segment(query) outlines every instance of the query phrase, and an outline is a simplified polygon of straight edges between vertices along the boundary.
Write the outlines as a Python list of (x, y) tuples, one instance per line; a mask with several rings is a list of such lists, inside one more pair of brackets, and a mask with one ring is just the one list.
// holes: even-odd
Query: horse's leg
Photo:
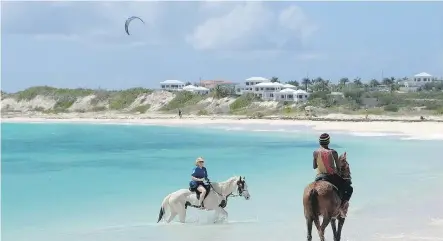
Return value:
[[(221, 220), (223, 221), (227, 219), (228, 217), (228, 213), (223, 208), (219, 207), (218, 206), (215, 210), (216, 220), (213, 222), (218, 222), (216, 221)], [(219, 217), (222, 216), (222, 218)]]
[(223, 210), (225, 209), (220, 207), (221, 212), (223, 216), (223, 221), (228, 219), (228, 212), (225, 210)]
[(321, 226), (319, 230), (320, 241), (325, 241), (325, 238), (324, 233), (326, 228), (330, 222), (331, 218), (329, 216), (325, 215), (324, 217), (323, 215), (323, 220)]
[(175, 211), (171, 211), (170, 216), (167, 221), (167, 223), (169, 223), (176, 217), (177, 213)]
[(185, 223), (186, 215), (186, 209), (184, 208), (184, 204), (183, 207), (182, 206), (178, 213), (180, 222), (183, 223)]
[(311, 218), (306, 218), (307, 232), (307, 241), (312, 241), (312, 229), (313, 219)]
[(331, 229), (332, 227), (334, 241), (337, 241), (337, 233), (336, 220), (337, 219), (333, 218), (331, 220)]
[(337, 240), (335, 241), (340, 241), (341, 237), (341, 233), (343, 225), (344, 225), (345, 220), (346, 219), (342, 217), (338, 217), (338, 222), (339, 220), (338, 225), (337, 236)]

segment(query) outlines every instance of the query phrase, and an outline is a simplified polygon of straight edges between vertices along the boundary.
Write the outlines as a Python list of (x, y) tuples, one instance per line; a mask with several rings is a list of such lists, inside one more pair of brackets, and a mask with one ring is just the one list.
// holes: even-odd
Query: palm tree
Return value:
[(345, 77), (343, 79), (342, 77), (339, 81), (340, 85), (343, 86), (345, 86), (348, 82), (349, 84), (349, 79)]
[(395, 77), (393, 81), (393, 78), (385, 78), (382, 80), (382, 84), (388, 86), (392, 85), (394, 83)]
[(273, 83), (276, 82), (280, 82), (278, 79), (278, 77), (274, 77), (276, 76), (272, 77), (270, 81)]
[(293, 85), (297, 87), (299, 86), (299, 83), (295, 80), (291, 81), (286, 82), (286, 84), (288, 84)]
[(304, 78), (303, 77), (302, 82), (305, 87), (305, 90), (307, 93), (308, 89), (308, 85), (311, 84), (311, 80), (308, 78)]
[(363, 85), (361, 81), (361, 78), (357, 77), (356, 77), (353, 82), (355, 86), (356, 85), (358, 87), (362, 87)]
[(322, 90), (323, 91), (329, 91), (330, 80), (322, 80), (321, 84)]
[(369, 86), (372, 87), (376, 87), (380, 85), (380, 84), (376, 79), (372, 79), (369, 83)]

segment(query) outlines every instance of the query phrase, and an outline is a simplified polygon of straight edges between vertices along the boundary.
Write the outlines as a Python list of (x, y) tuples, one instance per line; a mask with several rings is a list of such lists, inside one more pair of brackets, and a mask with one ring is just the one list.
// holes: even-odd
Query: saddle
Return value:
[[(201, 192), (197, 190), (197, 188), (190, 187), (189, 190), (192, 192), (196, 193), (197, 200), (198, 199), (200, 199)], [(204, 189), (205, 187), (206, 193), (204, 198), (206, 198), (208, 195), (211, 189), (210, 185), (203, 185)]]

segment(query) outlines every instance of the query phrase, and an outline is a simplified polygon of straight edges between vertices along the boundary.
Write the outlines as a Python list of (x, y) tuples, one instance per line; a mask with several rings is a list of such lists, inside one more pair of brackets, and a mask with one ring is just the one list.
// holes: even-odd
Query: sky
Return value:
[[(227, 80), (240, 83), (251, 76), (270, 77), (276, 76), (282, 81), (300, 80), (307, 76), (311, 78), (321, 77), (336, 82), (343, 77), (353, 79), (359, 76), (363, 80), (385, 77), (409, 77), (421, 72), (426, 72), (435, 76), (443, 76), (443, 2), (231, 2), (212, 1), (190, 2), (79, 2), (56, 1), (40, 2), (3, 2), (1, 6), (1, 86), (4, 91), (18, 91), (32, 86), (43, 85), (67, 88), (97, 88), (116, 89), (138, 87), (159, 88), (159, 82), (169, 79), (196, 82), (203, 80)], [(124, 30), (124, 21), (131, 16), (137, 16), (143, 19), (145, 24), (137, 20), (131, 21), (129, 37)]]

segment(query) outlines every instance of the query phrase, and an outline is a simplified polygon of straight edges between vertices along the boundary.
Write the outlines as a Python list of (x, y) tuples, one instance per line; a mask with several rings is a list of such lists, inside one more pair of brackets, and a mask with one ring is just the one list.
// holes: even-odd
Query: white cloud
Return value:
[(297, 5), (293, 5), (288, 8), (284, 9), (280, 14), (278, 18), (279, 24), (284, 27), (293, 31), (293, 33), (297, 36), (303, 41), (312, 35), (318, 28), (307, 16), (300, 7), (296, 6)]
[[(318, 29), (298, 6), (293, 5), (279, 12), (274, 10), (264, 2), (246, 2), (244, 3), (237, 3), (231, 7), (231, 10), (220, 16), (211, 17), (206, 20), (195, 28), (193, 32), (186, 37), (186, 41), (196, 49), (203, 50), (230, 50), (251, 49), (300, 48), (302, 43)], [(220, 3), (204, 2), (204, 8), (226, 7)]]
[(234, 8), (226, 14), (219, 17), (213, 17), (208, 19), (203, 23), (195, 28), (192, 35), (187, 36), (187, 41), (192, 44), (195, 48), (200, 49), (234, 48), (241, 47), (252, 37), (257, 33), (265, 30), (272, 17), (272, 12), (267, 11), (261, 2), (249, 2), (242, 4), (236, 4)]

